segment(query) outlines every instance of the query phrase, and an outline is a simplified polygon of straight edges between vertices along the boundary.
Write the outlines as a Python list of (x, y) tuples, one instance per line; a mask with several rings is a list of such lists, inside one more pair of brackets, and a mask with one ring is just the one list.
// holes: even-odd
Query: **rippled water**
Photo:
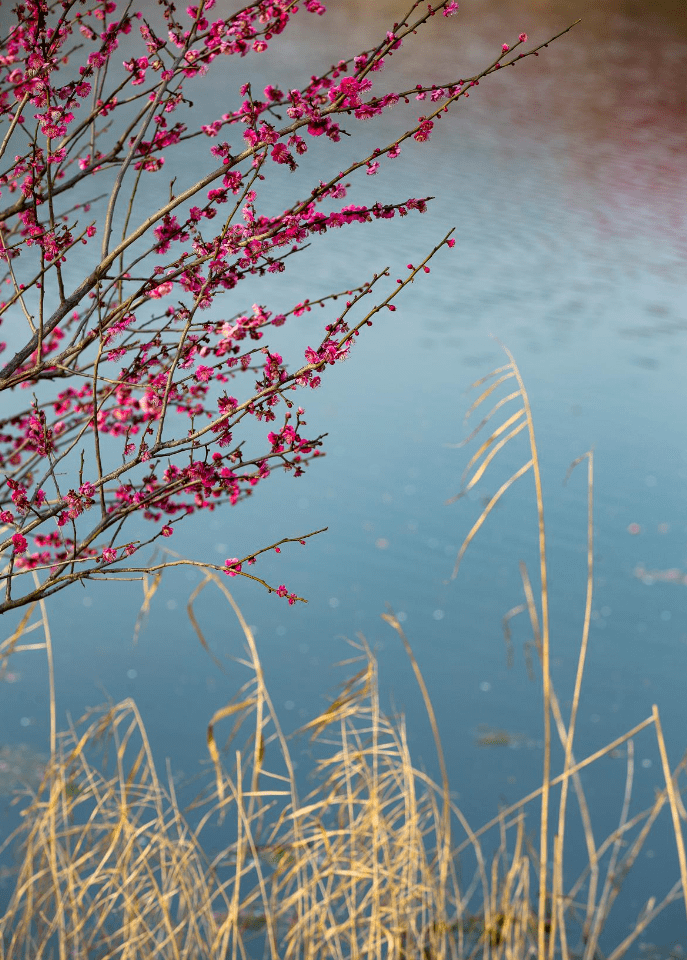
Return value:
[[(523, 599), (518, 560), (536, 568), (536, 517), (531, 477), (512, 488), (472, 543), (456, 581), (449, 580), (458, 548), (488, 496), (523, 458), (524, 448), (507, 448), (492, 480), (488, 474), (477, 495), (448, 506), (470, 454), (454, 445), (464, 438), (469, 384), (505, 361), (492, 333), (513, 351), (530, 395), (542, 464), (549, 542), (553, 675), (564, 705), (571, 694), (584, 609), (587, 495), (582, 468), (563, 486), (570, 461), (595, 448), (595, 593), (587, 676), (578, 726), (578, 756), (607, 743), (659, 707), (673, 764), (685, 748), (687, 469), (685, 363), (687, 355), (685, 106), (687, 19), (684, 5), (605, 2), (463, 2), (448, 41), (435, 23), (415, 52), (389, 67), (383, 83), (454, 79), (482, 65), (523, 30), (539, 42), (582, 15), (584, 21), (540, 57), (481, 86), (452, 116), (443, 118), (429, 144), (406, 151), (354, 195), (368, 200), (432, 194), (438, 198), (425, 216), (332, 234), (308, 252), (301, 268), (268, 289), (244, 288), (228, 314), (255, 301), (290, 303), (367, 279), (370, 270), (392, 265), (392, 278), (456, 226), (457, 246), (433, 261), (431, 274), (408, 291), (399, 308), (360, 337), (350, 361), (332, 370), (306, 404), (311, 431), (329, 431), (327, 457), (300, 480), (274, 476), (254, 499), (176, 534), (175, 550), (220, 561), (277, 539), (329, 526), (327, 534), (264, 562), (261, 573), (310, 600), (293, 608), (247, 581), (230, 584), (256, 634), (274, 700), (290, 730), (311, 717), (346, 671), (330, 666), (351, 654), (343, 639), (361, 631), (378, 647), (385, 704), (405, 712), (415, 754), (436, 773), (427, 720), (402, 647), (380, 616), (388, 602), (402, 618), (433, 698), (455, 792), (474, 827), (535, 786), (540, 775), (542, 724), (537, 685), (529, 679), (523, 643), (530, 638), (524, 621), (513, 621), (513, 667), (509, 667), (500, 619)], [(171, 755), (173, 768), (191, 772), (205, 753), (204, 724), (247, 677), (226, 655), (242, 655), (243, 641), (221, 598), (207, 594), (200, 619), (213, 650), (228, 666), (224, 676), (204, 654), (183, 611), (196, 574), (166, 577), (136, 645), (130, 640), (142, 596), (140, 585), (78, 588), (51, 601), (61, 717), (104, 699), (135, 695), (159, 756)], [(296, 83), (308, 59), (307, 74), (371, 41), (398, 4), (340, 3), (328, 21), (311, 18), (282, 47), (282, 63), (262, 79)], [(45, 670), (36, 652), (17, 661), (18, 683), (0, 683), (1, 743), (31, 740), (33, 750), (46, 748)], [(667, 832), (644, 854), (613, 929), (615, 939), (648, 896), (672, 885), (678, 864)], [(585, 781), (600, 834), (617, 822), (626, 768), (619, 757)], [(646, 733), (637, 739), (636, 805), (649, 803), (661, 777), (657, 750)], [(272, 343), (295, 363), (324, 320), (307, 313)], [(656, 943), (683, 939), (685, 917), (675, 908), (656, 927)], [(365, 134), (372, 144), (387, 143), (404, 119), (399, 110)], [(321, 160), (341, 167), (340, 153), (332, 151)], [(218, 83), (207, 94), (220, 99), (228, 88)], [(310, 182), (305, 168), (290, 184)]]

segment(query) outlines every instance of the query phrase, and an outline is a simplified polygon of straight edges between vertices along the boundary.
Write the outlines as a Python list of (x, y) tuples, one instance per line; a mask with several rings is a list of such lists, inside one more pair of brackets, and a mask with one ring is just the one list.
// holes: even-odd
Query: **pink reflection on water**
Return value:
[[(581, 207), (592, 210), (598, 230), (610, 238), (636, 231), (666, 234), (684, 244), (686, 220), (687, 165), (683, 162), (687, 126), (687, 4), (661, 1), (649, 5), (628, 0), (553, 0), (544, 4), (531, 0), (474, 0), (462, 3), (456, 16), (431, 22), (390, 61), (375, 82), (385, 89), (398, 89), (419, 78), (440, 84), (471, 74), (499, 55), (503, 41), (513, 43), (523, 30), (529, 35), (528, 47), (541, 43), (581, 17), (582, 22), (536, 57), (488, 79), (441, 122), (460, 136), (493, 132), (495, 153), (522, 152), (523, 141), (531, 141), (533, 154), (541, 155), (547, 146), (567, 180), (567, 203), (572, 213)], [(340, 0), (313, 26), (323, 58), (339, 56), (342, 36), (352, 48), (372, 44), (406, 11), (400, 0)]]

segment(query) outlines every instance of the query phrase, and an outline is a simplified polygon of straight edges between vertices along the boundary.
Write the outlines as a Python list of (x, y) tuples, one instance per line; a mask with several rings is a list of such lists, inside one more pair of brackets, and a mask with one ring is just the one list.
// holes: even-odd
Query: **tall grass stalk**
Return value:
[[(507, 404), (518, 403), (517, 412), (503, 419), (471, 457), (457, 499), (475, 486), (502, 448), (527, 428), (529, 455), (487, 504), (460, 547), (454, 577), (470, 543), (504, 492), (531, 468), (535, 479), (540, 573), (537, 597), (524, 562), (520, 566), (525, 601), (503, 618), (508, 640), (511, 617), (527, 611), (541, 670), (545, 737), (541, 786), (474, 830), (452, 798), (436, 717), (422, 673), (398, 618), (390, 609), (382, 616), (402, 641), (416, 677), (432, 729), (441, 777), (439, 785), (412, 763), (404, 718), (388, 719), (380, 709), (377, 659), (363, 636), (353, 643), (353, 674), (327, 708), (298, 731), (319, 745), (315, 789), (301, 799), (289, 746), (268, 691), (254, 637), (226, 583), (210, 572), (189, 599), (188, 614), (203, 646), (210, 651), (193, 606), (207, 586), (218, 588), (234, 611), (246, 641), (247, 680), (230, 703), (214, 714), (207, 727), (206, 784), (196, 800), (183, 812), (172, 776), (159, 777), (139, 709), (131, 698), (93, 711), (58, 734), (52, 641), (44, 603), (33, 604), (11, 636), (0, 645), (0, 670), (13, 657), (43, 651), (49, 660), (50, 757), (40, 789), (24, 797), (23, 823), (0, 850), (14, 849), (18, 867), (0, 925), (0, 960), (222, 960), (255, 957), (258, 949), (271, 960), (521, 960), (620, 959), (662, 910), (687, 892), (687, 866), (681, 822), (687, 818), (681, 795), (687, 756), (671, 771), (658, 708), (629, 731), (585, 758), (576, 760), (573, 745), (589, 642), (593, 563), (593, 454), (588, 452), (570, 466), (588, 463), (587, 584), (582, 636), (570, 714), (566, 721), (551, 680), (546, 547), (542, 485), (530, 403), (516, 362), (506, 349), (509, 362), (472, 386), (484, 388), (467, 415), (475, 411), (504, 384), (517, 388), (499, 399), (466, 441), (471, 441)], [(666, 805), (672, 821), (680, 873), (662, 896), (650, 896), (627, 935), (602, 955), (599, 944), (624, 881)], [(579, 773), (623, 749), (626, 759), (625, 788), (617, 827), (599, 843)], [(657, 739), (665, 784), (647, 810), (632, 811), (635, 739), (651, 730)], [(571, 796), (575, 795), (588, 861), (580, 876), (571, 878), (564, 862)], [(231, 841), (212, 852), (205, 838), (220, 825)], [(554, 730), (564, 753), (561, 773), (552, 773)], [(157, 582), (146, 584), (143, 613), (147, 613)], [(229, 721), (232, 727), (224, 743), (217, 736)], [(529, 839), (534, 827), (538, 848)]]

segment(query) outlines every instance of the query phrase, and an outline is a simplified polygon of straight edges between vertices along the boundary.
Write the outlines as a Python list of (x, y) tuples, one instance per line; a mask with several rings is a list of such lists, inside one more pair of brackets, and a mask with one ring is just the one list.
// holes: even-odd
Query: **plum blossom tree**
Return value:
[[(238, 504), (279, 468), (299, 478), (322, 452), (323, 437), (308, 434), (300, 397), (319, 386), (327, 368), (348, 356), (358, 336), (381, 310), (395, 310), (394, 300), (442, 248), (455, 245), (449, 233), (385, 294), (388, 270), (365, 279), (358, 288), (278, 308), (240, 302), (240, 281), (283, 272), (308, 243), (334, 229), (354, 230), (370, 221), (423, 214), (430, 198), (421, 196), (363, 206), (348, 201), (349, 179), (359, 173), (373, 175), (409, 141), (427, 142), (438, 118), (492, 73), (539, 53), (544, 44), (525, 50), (526, 35), (498, 46), (496, 59), (475, 76), (393, 92), (379, 90), (381, 68), (435, 16), (447, 18), (459, 8), (455, 1), (417, 2), (374, 48), (340, 61), (296, 90), (270, 84), (259, 93), (245, 82), (235, 105), (220, 116), (206, 116), (187, 99), (188, 87), (229, 58), (266, 55), (298, 11), (295, 0), (261, 0), (213, 20), (214, 0), (203, 0), (179, 13), (171, 0), (158, 0), (158, 9), (134, 0), (121, 8), (112, 0), (23, 0), (0, 44), (0, 323), (7, 342), (0, 344), (0, 613), (42, 599), (80, 580), (138, 575), (184, 561), (168, 558), (151, 568), (140, 551), (198, 512)], [(280, 165), (294, 171), (318, 137), (340, 143), (343, 123), (373, 119), (400, 101), (421, 103), (422, 114), (388, 144), (358, 159), (274, 216), (260, 209), (260, 186)], [(304, 348), (302, 365), (292, 370), (267, 342), (269, 331), (317, 305), (324, 307), (321, 340)], [(262, 552), (321, 533), (313, 530), (206, 567), (252, 578), (291, 603), (299, 598), (282, 584), (275, 587), (248, 571)], [(170, 154), (189, 157), (186, 183), (170, 180), (164, 202), (150, 209), (150, 180), (163, 178)], [(304, 14), (324, 14), (319, 0), (304, 0)]]

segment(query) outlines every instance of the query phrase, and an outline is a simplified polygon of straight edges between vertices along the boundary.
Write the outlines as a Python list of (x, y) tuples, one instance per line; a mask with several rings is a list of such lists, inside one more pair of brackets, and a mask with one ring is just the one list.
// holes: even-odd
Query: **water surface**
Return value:
[[(687, 16), (683, 5), (612, 2), (476, 2), (465, 2), (445, 33), (435, 23), (406, 60), (396, 56), (382, 80), (390, 89), (418, 79), (443, 82), (481, 67), (523, 30), (540, 42), (581, 15), (583, 22), (537, 59), (486, 82), (439, 124), (429, 144), (415, 146), (351, 191), (352, 202), (433, 194), (428, 214), (331, 233), (275, 284), (238, 288), (227, 315), (256, 302), (285, 305), (364, 281), (372, 270), (392, 266), (391, 282), (455, 226), (457, 245), (433, 260), (431, 274), (407, 290), (396, 312), (379, 318), (358, 342), (349, 361), (328, 371), (320, 390), (305, 397), (310, 431), (328, 431), (327, 456), (301, 479), (274, 475), (249, 501), (177, 529), (172, 546), (184, 555), (220, 562), (281, 538), (328, 526), (328, 533), (262, 561), (259, 574), (309, 599), (294, 607), (239, 578), (229, 584), (256, 634), (268, 684), (287, 730), (294, 729), (326, 705), (324, 697), (347, 672), (331, 664), (352, 654), (344, 639), (361, 631), (378, 650), (384, 704), (405, 713), (415, 756), (437, 775), (428, 723), (401, 643), (380, 617), (388, 602), (403, 621), (436, 708), (453, 788), (474, 827), (531, 789), (540, 778), (542, 725), (538, 683), (529, 679), (523, 644), (532, 637), (523, 617), (513, 623), (513, 664), (510, 668), (500, 619), (523, 599), (518, 561), (536, 572), (536, 512), (530, 475), (511, 488), (469, 549), (457, 580), (449, 580), (458, 548), (487, 498), (527, 456), (523, 444), (510, 446), (475, 494), (447, 507), (471, 452), (461, 448), (470, 383), (506, 361), (492, 333), (512, 349), (529, 392), (541, 457), (549, 541), (553, 677), (564, 705), (571, 694), (583, 618), (586, 575), (586, 484), (582, 467), (563, 485), (570, 461), (595, 449), (595, 588), (588, 670), (578, 724), (577, 756), (592, 752), (659, 708), (673, 765), (685, 749), (684, 677), (687, 666), (687, 521), (685, 215), (687, 172), (684, 161)], [(248, 676), (228, 658), (243, 652), (243, 638), (222, 597), (205, 590), (199, 616), (212, 650), (227, 666), (223, 675), (201, 649), (183, 608), (199, 576), (182, 572), (165, 577), (135, 645), (131, 638), (142, 596), (140, 584), (78, 587), (51, 600), (60, 718), (111, 697), (135, 696), (159, 757), (170, 756), (173, 770), (191, 773), (205, 756), (205, 724)], [(291, 83), (368, 44), (400, 13), (397, 3), (338, 4), (328, 20), (309, 17), (280, 45), (280, 64), (265, 64), (262, 80)], [(20, 679), (0, 685), (1, 742), (46, 749), (46, 676), (40, 653), (26, 653), (10, 666)], [(648, 896), (666, 891), (679, 871), (667, 831), (642, 856), (611, 931), (616, 942)], [(600, 836), (617, 822), (625, 777), (623, 760), (608, 761), (599, 774), (584, 777)], [(657, 749), (646, 732), (636, 741), (635, 805), (649, 804), (661, 777)], [(322, 310), (281, 329), (270, 344), (296, 363), (326, 322)], [(386, 143), (421, 106), (414, 104), (362, 132), (366, 143)], [(686, 939), (679, 903), (650, 934), (660, 945)], [(218, 103), (242, 81), (241, 63), (230, 77), (208, 82), (206, 95)], [(337, 171), (356, 143), (320, 151), (321, 164)], [(306, 165), (289, 183), (296, 192), (313, 178)], [(485, 730), (511, 733), (486, 748)]]

